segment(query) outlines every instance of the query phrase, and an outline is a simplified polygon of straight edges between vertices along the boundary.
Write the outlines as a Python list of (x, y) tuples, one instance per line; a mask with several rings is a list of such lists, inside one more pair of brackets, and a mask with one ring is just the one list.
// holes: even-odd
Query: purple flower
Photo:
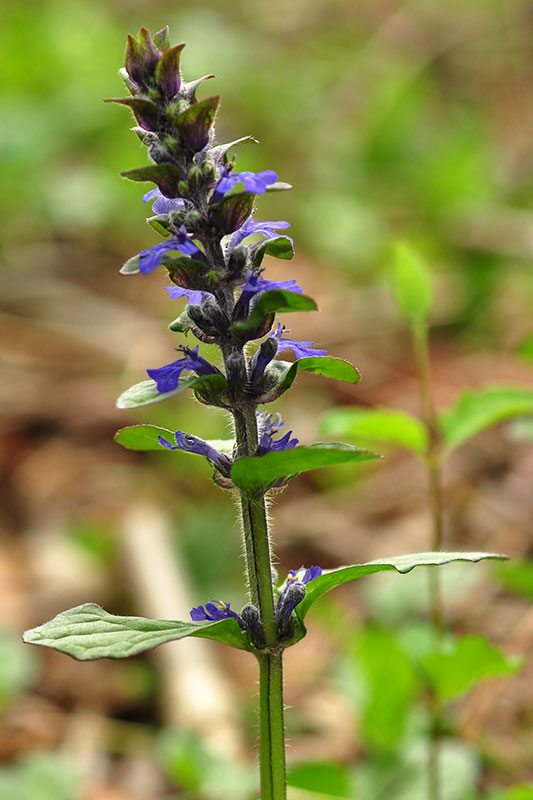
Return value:
[(257, 294), (270, 290), (278, 290), (282, 289), (298, 293), (303, 293), (302, 287), (298, 286), (296, 280), (284, 281), (271, 281), (261, 277), (261, 270), (247, 270), (247, 282), (242, 286), (242, 292), (235, 306), (235, 317), (242, 316), (244, 312), (248, 307), (252, 298)]
[(200, 253), (199, 248), (190, 240), (190, 236), (183, 225), (182, 225), (178, 233), (168, 240), (161, 242), (146, 250), (141, 251), (139, 259), (139, 269), (141, 273), (146, 274), (150, 273), (156, 269), (160, 264), (163, 256), (168, 252), (177, 250), (183, 254), (192, 256)]
[(311, 347), (313, 341), (299, 341), (283, 338), (284, 334), (290, 331), (278, 323), (276, 330), (271, 332), (269, 336), (261, 345), (254, 355), (251, 361), (251, 376), (250, 383), (255, 389), (259, 386), (267, 367), (277, 354), (290, 349), (296, 357), (298, 359), (310, 356), (324, 356), (328, 351), (314, 348)]
[(198, 375), (205, 375), (217, 373), (220, 374), (219, 370), (202, 357), (198, 355), (199, 345), (192, 349), (186, 347), (177, 349), (183, 351), (184, 357), (160, 368), (152, 369), (147, 369), (147, 374), (156, 382), (157, 386), (158, 392), (163, 393), (172, 391), (178, 387), (178, 382), (182, 371), (187, 370), (192, 370)]
[(300, 441), (295, 438), (291, 438), (293, 431), (289, 431), (279, 439), (274, 441), (273, 436), (286, 424), (281, 419), (280, 414), (273, 415), (267, 412), (257, 412), (258, 433), (259, 445), (255, 455), (264, 455), (269, 452), (293, 449)]
[(188, 303), (195, 305), (200, 305), (204, 299), (211, 296), (211, 293), (195, 290), (191, 290), (173, 285), (165, 287), (168, 292), (171, 299), (178, 299), (183, 297), (187, 298)]
[(322, 356), (326, 354), (328, 350), (312, 348), (313, 341), (300, 341), (284, 338), (285, 333), (291, 332), (279, 323), (276, 330), (269, 335), (278, 341), (278, 354), (290, 349), (297, 359), (312, 356)]
[(304, 598), (306, 591), (306, 584), (323, 574), (321, 568), (317, 566), (314, 566), (306, 569), (302, 567), (297, 570), (290, 570), (284, 585), (282, 588), (276, 604), (276, 617), (280, 634), (288, 632), (290, 617), (293, 611), (296, 607)]
[(242, 617), (230, 608), (230, 603), (226, 603), (222, 601), (212, 601), (202, 606), (194, 607), (190, 612), (191, 619), (196, 622), (207, 621), (216, 621), (229, 618), (235, 619), (238, 623), (241, 630), (245, 630), (246, 626)]
[[(229, 252), (246, 238), (254, 234), (261, 234), (268, 239), (278, 238), (276, 231), (290, 227), (290, 223), (283, 221), (254, 221), (251, 214), (243, 225), (231, 237), (228, 247)], [(292, 238), (286, 236), (292, 244), (293, 244)]]
[(225, 455), (221, 453), (205, 441), (199, 438), (181, 431), (176, 431), (175, 436), (176, 445), (172, 444), (162, 437), (158, 437), (159, 444), (163, 447), (172, 450), (180, 450), (206, 457), (218, 470), (224, 476), (229, 478), (231, 473), (232, 460)]
[(151, 209), (157, 214), (167, 214), (174, 210), (183, 210), (185, 207), (185, 201), (180, 198), (166, 198), (161, 192), (159, 188), (154, 188), (143, 195), (143, 202), (145, 203), (149, 202), (155, 198), (155, 201)]
[(221, 169), (221, 176), (215, 187), (212, 199), (212, 202), (217, 202), (238, 183), (243, 183), (245, 191), (256, 194), (262, 194), (266, 192), (267, 187), (271, 185), (277, 181), (278, 176), (273, 170), (267, 170), (256, 173), (249, 171), (237, 173), (232, 172), (234, 164), (232, 162)]

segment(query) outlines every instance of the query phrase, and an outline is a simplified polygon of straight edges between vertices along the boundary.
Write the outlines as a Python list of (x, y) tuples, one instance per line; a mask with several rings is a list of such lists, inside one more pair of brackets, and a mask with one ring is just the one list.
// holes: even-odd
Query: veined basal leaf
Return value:
[(345, 566), (326, 571), (306, 585), (306, 595), (296, 609), (299, 618), (303, 620), (311, 605), (323, 595), (332, 589), (340, 585), (377, 572), (394, 570), (403, 574), (407, 573), (418, 566), (437, 566), (458, 561), (476, 562), (487, 559), (506, 559), (506, 555), (481, 552), (427, 552), (400, 556), (382, 560), (377, 560), (357, 565)]
[(346, 463), (367, 461), (379, 458), (376, 454), (355, 447), (347, 444), (334, 443), (317, 443), (305, 446), (298, 446), (290, 450), (274, 451), (262, 456), (241, 457), (235, 461), (231, 474), (232, 481), (249, 496), (261, 495), (276, 483), (284, 478), (292, 477), (302, 472), (316, 469), (325, 466)]
[(179, 379), (177, 388), (169, 392), (161, 393), (157, 390), (157, 383), (152, 380), (146, 380), (132, 386), (120, 395), (116, 403), (117, 407), (121, 409), (129, 409), (147, 405), (162, 401), (187, 389), (206, 389), (214, 393), (220, 393), (226, 388), (227, 382), (222, 374), (214, 373), (209, 375), (199, 376), (192, 376)]
[(467, 391), (462, 393), (453, 407), (440, 415), (439, 422), (445, 446), (448, 452), (456, 448), (484, 430), (516, 417), (533, 414), (533, 390), (524, 387), (512, 386), (499, 386), (495, 385)]
[(365, 408), (336, 408), (326, 413), (320, 424), (320, 433), (332, 436), (353, 436), (363, 441), (381, 444), (389, 444), (401, 447), (415, 454), (420, 454), (425, 452), (428, 442), (428, 435), (424, 424), (417, 418), (403, 411), (383, 408), (363, 409)]
[(87, 603), (63, 612), (39, 627), (26, 631), (23, 635), (24, 642), (53, 648), (78, 660), (93, 660), (101, 658), (125, 658), (158, 646), (163, 643), (191, 636), (212, 639), (236, 648), (246, 650), (250, 649), (248, 639), (241, 631), (236, 621), (230, 618), (211, 622), (187, 622), (168, 620), (155, 620), (139, 617), (111, 615), (95, 603)]

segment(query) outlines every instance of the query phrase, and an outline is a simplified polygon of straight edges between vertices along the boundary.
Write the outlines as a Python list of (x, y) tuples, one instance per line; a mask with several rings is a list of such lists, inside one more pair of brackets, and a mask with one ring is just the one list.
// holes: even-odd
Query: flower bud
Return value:
[(200, 213), (195, 210), (191, 210), (186, 213), (184, 219), (184, 223), (186, 227), (189, 232), (195, 232), (198, 228), (202, 221), (202, 217)]
[(258, 649), (264, 649), (266, 645), (264, 633), (258, 609), (255, 606), (247, 605), (242, 610), (240, 615), (249, 634), (252, 644)]
[(187, 179), (192, 185), (197, 184), (201, 181), (203, 176), (202, 169), (198, 166), (192, 166), (189, 170), (187, 174)]
[(248, 260), (248, 248), (244, 245), (239, 245), (234, 247), (230, 255), (228, 266), (229, 273), (231, 280), (235, 280), (240, 281), (244, 276), (244, 272), (247, 266)]
[(211, 179), (215, 177), (215, 165), (211, 160), (206, 160), (202, 166), (202, 170), (203, 176), (207, 179)]
[(243, 356), (237, 353), (229, 355), (226, 360), (226, 376), (228, 384), (228, 395), (233, 398), (242, 391), (243, 386), (246, 386), (247, 382), (247, 376), (245, 362)]
[(280, 637), (284, 637), (290, 634), (291, 630), (291, 614), (296, 607), (304, 598), (306, 591), (305, 585), (299, 581), (295, 581), (289, 584), (281, 596), (276, 609), (277, 626)]
[(162, 145), (158, 142), (153, 144), (149, 147), (149, 155), (152, 160), (157, 164), (167, 163), (170, 159), (170, 155), (167, 149)]
[(186, 181), (182, 180), (178, 182), (178, 190), (179, 192), (182, 197), (186, 197), (188, 195), (189, 189), (189, 185)]

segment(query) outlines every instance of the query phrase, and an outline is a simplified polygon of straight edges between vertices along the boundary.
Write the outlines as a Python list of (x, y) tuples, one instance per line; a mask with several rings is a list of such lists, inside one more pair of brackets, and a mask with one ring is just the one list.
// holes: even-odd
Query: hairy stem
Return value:
[(259, 657), (260, 673), (260, 764), (261, 786), (261, 800), (284, 800), (286, 796), (285, 755), (283, 708), (283, 687), (282, 654), (264, 654)]
[[(422, 414), (428, 433), (428, 443), (425, 455), (425, 462), (428, 478), (428, 491), (432, 522), (431, 549), (437, 551), (442, 550), (443, 536), (443, 508), (440, 475), (441, 462), (440, 449), (440, 437), (437, 416), (432, 391), (428, 328), (424, 321), (412, 327), (413, 342), (419, 379)], [(439, 706), (435, 696), (430, 696), (429, 701), (430, 729), (428, 745), (428, 800), (440, 800), (441, 795), (440, 764), (440, 747), (441, 741), (439, 721)], [(436, 569), (429, 569), (430, 610), (431, 620), (437, 645), (441, 635), (443, 624), (443, 616), (439, 574)]]
[[(272, 579), (272, 566), (265, 498), (250, 498), (241, 493), (241, 503), (244, 543), (250, 599), (260, 612), (267, 650), (258, 655), (260, 670), (260, 762), (261, 800), (286, 800), (285, 743), (284, 739), (282, 653), (278, 648)], [(234, 412), (237, 450), (240, 455), (253, 455), (258, 445), (258, 437), (255, 406), (251, 404)]]

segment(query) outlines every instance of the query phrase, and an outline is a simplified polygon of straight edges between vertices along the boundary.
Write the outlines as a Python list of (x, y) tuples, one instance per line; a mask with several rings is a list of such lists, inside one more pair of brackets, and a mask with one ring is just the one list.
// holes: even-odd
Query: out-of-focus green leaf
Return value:
[(298, 789), (304, 790), (314, 795), (345, 798), (351, 797), (350, 790), (350, 774), (345, 766), (325, 761), (313, 761), (293, 764), (289, 766), (287, 773), (287, 782), (289, 786)]
[(358, 565), (345, 566), (323, 572), (322, 575), (307, 584), (305, 597), (295, 610), (302, 621), (314, 602), (327, 592), (340, 585), (374, 573), (386, 570), (395, 570), (403, 575), (418, 566), (437, 566), (457, 561), (477, 562), (486, 559), (506, 559), (504, 555), (480, 552), (453, 553), (449, 552), (426, 552), (399, 556), (384, 560), (377, 560)]
[(245, 332), (253, 329), (259, 326), (267, 315), (273, 313), (285, 313), (299, 311), (313, 311), (318, 309), (316, 303), (312, 298), (305, 295), (290, 291), (277, 289), (263, 292), (254, 306), (247, 320), (234, 323), (231, 327), (231, 332)]
[(415, 454), (421, 454), (426, 450), (428, 437), (426, 428), (420, 420), (413, 416), (404, 412), (391, 409), (379, 408), (374, 409), (354, 408), (335, 408), (325, 414), (321, 421), (319, 429), (321, 433), (331, 436), (348, 436), (359, 437), (361, 441), (395, 445), (406, 449)]
[(520, 784), (522, 785), (512, 787), (502, 792), (490, 795), (489, 800), (533, 800), (533, 785)]
[(32, 683), (36, 676), (35, 662), (32, 656), (22, 644), (18, 636), (0, 628), (0, 708), (7, 702), (21, 693)]
[(193, 792), (195, 797), (201, 797), (207, 800), (246, 800), (257, 795), (257, 770), (251, 765), (244, 765), (210, 751), (200, 737), (178, 730), (167, 729), (158, 737), (157, 752), (160, 761), (171, 782), (182, 791)]
[(101, 658), (125, 658), (158, 646), (163, 643), (191, 636), (216, 640), (239, 649), (249, 649), (247, 638), (241, 632), (235, 619), (225, 619), (213, 622), (187, 622), (168, 620), (155, 620), (137, 617), (111, 615), (95, 603), (87, 603), (64, 612), (40, 626), (25, 632), (22, 639), (27, 643), (50, 647), (79, 660), (93, 660)]
[[(393, 753), (405, 733), (407, 721), (417, 683), (417, 678), (412, 662), (398, 642), (394, 632), (376, 627), (365, 627), (354, 638), (353, 646), (354, 662), (357, 668), (363, 671), (364, 683), (361, 717), (361, 725), (365, 744), (373, 750), (383, 754)], [(393, 665), (394, 679), (391, 681), (391, 665)]]
[(72, 765), (72, 759), (53, 753), (47, 753), (29, 757), (12, 767), (0, 767), (0, 797), (4, 800), (79, 800), (82, 780)]
[(448, 452), (459, 446), (484, 430), (516, 417), (523, 416), (533, 413), (533, 390), (524, 387), (512, 386), (487, 386), (483, 388), (465, 391), (461, 394), (453, 407), (440, 414), (440, 426), (445, 446)]
[(428, 267), (418, 253), (411, 245), (401, 242), (396, 245), (392, 275), (392, 287), (396, 302), (401, 313), (412, 323), (416, 323), (427, 318), (431, 312), (433, 303), (433, 295)]
[(501, 651), (480, 635), (471, 635), (445, 643), (441, 650), (428, 653), (420, 663), (433, 690), (441, 701), (445, 702), (458, 699), (481, 680), (513, 674), (521, 665), (520, 661), (508, 659)]
[(116, 404), (119, 409), (130, 409), (152, 404), (162, 401), (187, 389), (206, 390), (210, 392), (219, 393), (225, 389), (227, 384), (225, 378), (220, 374), (214, 373), (209, 375), (199, 376), (192, 376), (185, 378), (179, 378), (177, 388), (169, 392), (162, 393), (158, 392), (156, 382), (152, 380), (146, 380), (132, 386), (123, 392), (117, 400)]
[(380, 457), (374, 454), (343, 443), (318, 443), (306, 446), (298, 446), (290, 450), (270, 452), (263, 456), (243, 457), (237, 459), (233, 466), (231, 474), (233, 482), (247, 494), (251, 496), (262, 494), (281, 479), (291, 477), (302, 472), (312, 470), (329, 465), (372, 460)]
[(528, 561), (513, 561), (508, 563), (495, 566), (493, 573), (496, 578), (503, 586), (507, 590), (523, 596), (529, 599), (533, 600), (533, 560)]

